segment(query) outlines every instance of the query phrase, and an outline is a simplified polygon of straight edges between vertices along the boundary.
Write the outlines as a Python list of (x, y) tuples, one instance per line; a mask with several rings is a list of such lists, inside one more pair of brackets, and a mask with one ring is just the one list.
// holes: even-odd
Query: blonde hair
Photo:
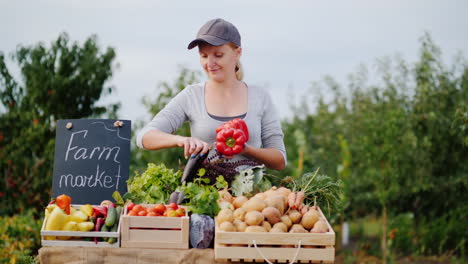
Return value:
[[(244, 73), (242, 65), (240, 61), (237, 61), (235, 68), (235, 72), (237, 80), (242, 81), (244, 77)], [(231, 48), (236, 49), (240, 47), (231, 42), (228, 43), (228, 44)]]
[(242, 81), (244, 77), (244, 74), (242, 65), (240, 61), (239, 61), (236, 63), (235, 72), (237, 80)]

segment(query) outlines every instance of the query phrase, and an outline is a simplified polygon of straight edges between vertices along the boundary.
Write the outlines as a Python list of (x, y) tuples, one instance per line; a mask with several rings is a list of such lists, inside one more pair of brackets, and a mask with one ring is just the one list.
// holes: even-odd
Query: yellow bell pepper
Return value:
[[(49, 231), (54, 231), (62, 230), (62, 229), (66, 222), (67, 218), (67, 216), (63, 210), (58, 207), (54, 205), (49, 208), (49, 206), (46, 210), (46, 222), (44, 229), (44, 230)], [(45, 236), (46, 241), (47, 240), (55, 240), (55, 236)], [(52, 211), (48, 213), (47, 212), (51, 209), (52, 209)]]
[(83, 222), (88, 220), (88, 217), (84, 212), (80, 211), (76, 211), (72, 213), (67, 217), (67, 221), (74, 221), (78, 223)]
[(94, 223), (89, 221), (85, 222), (82, 222), (77, 224), (78, 230), (83, 232), (87, 232), (93, 230), (94, 228)]
[[(63, 231), (78, 231), (78, 229), (77, 222), (73, 221), (70, 221), (66, 223), (63, 228)], [(60, 236), (62, 237), (58, 237), (58, 239), (62, 239), (67, 240), (71, 238), (71, 236)]]
[(84, 212), (88, 217), (92, 216), (94, 211), (92, 206), (93, 205), (87, 204), (80, 206), (80, 211)]

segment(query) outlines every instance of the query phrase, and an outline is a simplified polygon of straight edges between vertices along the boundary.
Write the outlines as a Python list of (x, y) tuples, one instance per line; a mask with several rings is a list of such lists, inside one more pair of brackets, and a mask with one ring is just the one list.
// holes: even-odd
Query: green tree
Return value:
[(48, 47), (41, 43), (34, 46), (18, 46), (16, 52), (11, 55), (11, 60), (19, 65), (21, 81), (15, 80), (7, 67), (5, 55), (0, 52), (0, 98), (4, 111), (0, 112), (0, 170), (2, 182), (0, 186), (0, 215), (22, 211), (25, 208), (35, 207), (39, 208), (44, 206), (50, 198), (52, 182), (53, 160), (56, 121), (60, 119), (115, 116), (120, 104), (114, 104), (106, 106), (98, 106), (97, 101), (104, 95), (111, 94), (114, 88), (105, 84), (112, 75), (115, 53), (114, 49), (109, 47), (103, 53), (99, 48), (96, 36), (91, 36), (81, 46), (78, 42), (70, 43), (67, 33), (63, 33)]
[[(350, 76), (349, 83), (343, 87), (335, 83), (331, 78), (327, 78), (315, 91), (328, 91), (328, 98), (317, 92), (307, 94), (316, 98), (302, 105), (291, 120), (283, 122), (288, 153), (288, 173), (293, 174), (298, 158), (299, 143), (294, 135), (296, 128), (305, 131), (306, 143), (303, 163), (305, 172), (312, 167), (320, 167), (325, 174), (341, 178), (345, 184), (347, 207), (345, 213), (347, 217), (359, 217), (368, 214), (379, 214), (383, 220), (382, 245), (384, 260), (386, 255), (387, 219), (401, 215), (412, 215), (414, 235), (409, 242), (422, 254), (432, 254), (455, 253), (464, 255), (467, 243), (466, 238), (468, 234), (462, 223), (468, 218), (461, 212), (467, 208), (465, 204), (468, 197), (468, 132), (468, 63), (459, 55), (451, 67), (442, 64), (441, 53), (427, 33), (421, 39), (420, 57), (416, 63), (409, 64), (401, 59), (382, 59), (377, 62), (378, 72), (372, 79), (378, 79), (377, 84), (370, 85), (366, 67)], [(347, 147), (340, 146), (340, 142), (346, 142)], [(349, 164), (343, 174), (344, 163)], [(310, 109), (310, 105), (315, 105), (316, 109)], [(350, 154), (343, 157), (343, 151)]]

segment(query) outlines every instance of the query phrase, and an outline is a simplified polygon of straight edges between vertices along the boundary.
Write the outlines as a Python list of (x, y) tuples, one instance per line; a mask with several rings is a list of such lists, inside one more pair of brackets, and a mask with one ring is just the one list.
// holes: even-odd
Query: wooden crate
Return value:
[[(329, 229), (328, 233), (260, 233), (228, 232), (220, 231), (216, 224), (215, 239), (215, 260), (222, 260), (250, 262), (258, 262), (263, 263), (267, 260), (271, 262), (288, 263), (333, 263), (335, 258), (335, 234), (327, 219), (326, 221)], [(319, 207), (318, 210), (323, 218), (326, 219)]]
[[(121, 233), (122, 237), (121, 244), (122, 248), (154, 248), (185, 249), (189, 249), (189, 218), (186, 206), (179, 206), (185, 209), (186, 215), (181, 217), (147, 216), (127, 216), (127, 208), (124, 209), (124, 213), (121, 217), (121, 221), (122, 229)], [(155, 206), (153, 205), (143, 205), (146, 206)]]
[[(40, 233), (41, 235), (41, 242), (42, 246), (54, 246), (87, 247), (103, 247), (120, 248), (120, 236), (121, 224), (119, 220), (119, 223), (117, 232), (92, 232), (70, 231), (46, 231), (44, 230), (47, 220), (47, 216), (44, 220)], [(97, 237), (99, 238), (104, 237), (116, 237), (116, 242), (110, 245), (108, 242), (98, 241), (96, 245), (93, 238), (92, 241), (87, 241), (86, 239), (92, 238)], [(46, 240), (45, 237), (47, 236), (70, 236), (75, 237), (69, 240)], [(79, 210), (80, 205), (72, 205), (75, 209)]]

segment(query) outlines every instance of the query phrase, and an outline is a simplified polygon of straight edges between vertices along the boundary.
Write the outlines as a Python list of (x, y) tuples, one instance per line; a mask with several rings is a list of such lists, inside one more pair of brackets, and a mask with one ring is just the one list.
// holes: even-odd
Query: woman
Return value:
[[(242, 52), (240, 34), (234, 25), (222, 19), (215, 19), (207, 22), (199, 31), (196, 38), (188, 46), (188, 50), (198, 46), (201, 65), (208, 77), (208, 81), (199, 84), (189, 85), (171, 100), (164, 109), (159, 112), (150, 123), (145, 126), (137, 135), (137, 143), (139, 147), (152, 150), (174, 147), (182, 147), (186, 158), (192, 155), (206, 155), (216, 138), (216, 128), (223, 123), (234, 118), (242, 118), (247, 124), (249, 131), (249, 140), (240, 154), (235, 156), (232, 160), (249, 159), (265, 164), (268, 168), (279, 170), (284, 169), (286, 162), (286, 154), (283, 139), (283, 133), (273, 104), (269, 95), (262, 89), (245, 84), (242, 80), (242, 70), (239, 63)], [(190, 121), (191, 137), (185, 137), (172, 134), (186, 121)]]

